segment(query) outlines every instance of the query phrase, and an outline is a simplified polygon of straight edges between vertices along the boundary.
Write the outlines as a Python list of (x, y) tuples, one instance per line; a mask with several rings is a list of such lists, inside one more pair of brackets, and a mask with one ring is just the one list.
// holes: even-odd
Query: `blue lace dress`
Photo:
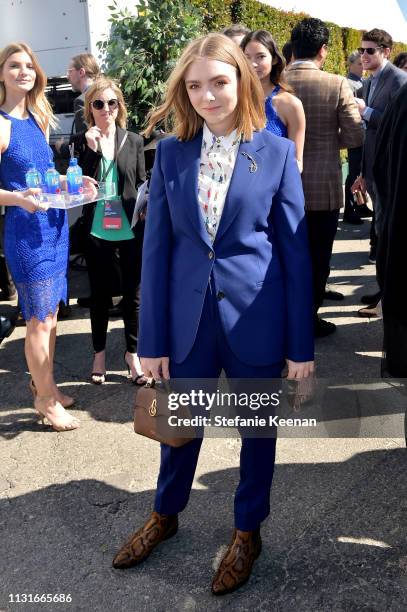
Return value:
[[(19, 303), (23, 317), (28, 320), (34, 317), (44, 321), (47, 316), (56, 312), (59, 302), (67, 300), (67, 270), (69, 241), (67, 216), (65, 210), (49, 209), (48, 211), (31, 213), (18, 206), (7, 206), (4, 230), (4, 252), (14, 282), (18, 291)], [(31, 114), (27, 119), (18, 119), (0, 111), (3, 116), (11, 122), (10, 142), (6, 151), (1, 155), (0, 168), (0, 182), (1, 188), (12, 191), (26, 188), (25, 176), (30, 162), (34, 161), (39, 172), (44, 175), (48, 163), (53, 157), (53, 153), (35, 119)]]
[(288, 136), (287, 126), (282, 122), (275, 109), (272, 102), (273, 98), (278, 94), (281, 88), (278, 84), (271, 93), (265, 100), (265, 108), (266, 116), (267, 120), (266, 129), (276, 135), (286, 137)]

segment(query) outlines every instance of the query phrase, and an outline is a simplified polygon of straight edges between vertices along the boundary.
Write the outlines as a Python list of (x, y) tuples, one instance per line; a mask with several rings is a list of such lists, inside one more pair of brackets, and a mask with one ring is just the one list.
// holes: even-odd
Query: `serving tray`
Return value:
[(50, 208), (65, 209), (69, 209), (87, 204), (93, 202), (108, 199), (115, 196), (116, 194), (115, 184), (100, 182), (98, 184), (96, 196), (94, 190), (88, 187), (84, 187), (82, 193), (78, 194), (72, 194), (62, 190), (60, 194), (54, 194), (44, 193), (40, 194), (39, 199), (42, 202), (47, 202)]

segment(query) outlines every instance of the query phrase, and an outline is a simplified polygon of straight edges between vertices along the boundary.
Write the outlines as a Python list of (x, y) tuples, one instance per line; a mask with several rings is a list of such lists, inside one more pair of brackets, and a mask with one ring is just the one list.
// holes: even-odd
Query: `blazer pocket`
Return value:
[(260, 288), (264, 286), (269, 286), (275, 284), (280, 284), (283, 280), (284, 279), (280, 276), (278, 277), (272, 278), (261, 281), (256, 282), (255, 286), (256, 288)]

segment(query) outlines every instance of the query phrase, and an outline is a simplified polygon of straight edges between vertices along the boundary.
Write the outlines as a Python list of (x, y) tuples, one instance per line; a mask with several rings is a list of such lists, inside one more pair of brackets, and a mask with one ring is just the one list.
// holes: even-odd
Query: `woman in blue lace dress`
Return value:
[(7, 262), (19, 294), (19, 304), (26, 322), (25, 354), (32, 379), (30, 386), (34, 396), (34, 407), (43, 421), (45, 417), (53, 428), (59, 431), (75, 429), (80, 423), (64, 409), (73, 404), (73, 399), (63, 394), (56, 386), (53, 375), (58, 303), (67, 299), (68, 224), (65, 210), (48, 209), (34, 197), (40, 190), (26, 188), (25, 176), (30, 162), (34, 162), (42, 175), (53, 155), (47, 141), (48, 128), (53, 119), (52, 110), (44, 94), (46, 78), (30, 48), (22, 43), (12, 43), (0, 52), (0, 202), (6, 209), (4, 236), (4, 248)]
[(285, 61), (276, 44), (271, 34), (265, 30), (257, 30), (246, 35), (241, 43), (241, 47), (252, 65), (261, 82), (265, 96), (265, 108), (267, 121), (266, 129), (279, 136), (287, 137), (295, 142), (296, 148), (296, 155), (298, 164), (301, 172), (305, 133), (305, 116), (302, 102), (294, 95), (289, 85), (285, 83), (283, 72), (285, 65)]

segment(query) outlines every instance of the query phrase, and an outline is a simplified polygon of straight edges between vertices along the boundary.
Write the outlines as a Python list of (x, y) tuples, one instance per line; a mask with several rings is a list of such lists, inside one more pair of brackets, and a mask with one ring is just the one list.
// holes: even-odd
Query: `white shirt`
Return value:
[(302, 64), (310, 64), (314, 66), (314, 67), (318, 67), (313, 60), (307, 59), (301, 59), (293, 61), (292, 61), (289, 66), (289, 68), (292, 66)]
[(240, 134), (235, 130), (227, 136), (216, 137), (204, 123), (198, 182), (198, 199), (201, 212), (207, 232), (213, 242), (216, 235), (233, 172), (241, 139)]

